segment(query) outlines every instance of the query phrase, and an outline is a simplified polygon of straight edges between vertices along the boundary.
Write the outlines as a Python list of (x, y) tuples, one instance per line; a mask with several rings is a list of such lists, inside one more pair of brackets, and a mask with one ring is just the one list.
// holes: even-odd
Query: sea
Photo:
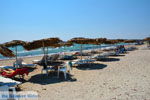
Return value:
[[(25, 50), (22, 46), (17, 46), (17, 57), (27, 57), (40, 56), (44, 54), (43, 51), (43, 49), (41, 48), (29, 51)], [(80, 51), (81, 49), (81, 44), (74, 44), (73, 46), (67, 47), (60, 47), (54, 48), (48, 47), (48, 53), (49, 55), (57, 53), (67, 52), (71, 52)], [(130, 43), (119, 43), (117, 44), (112, 45), (106, 44), (96, 45), (86, 44), (82, 44), (82, 50), (91, 50), (109, 47), (112, 47), (120, 45), (133, 45)], [(0, 54), (0, 60), (13, 59), (15, 59), (15, 57), (11, 58), (7, 57), (5, 57)], [(10, 47), (8, 48), (14, 52), (14, 54), (16, 54), (15, 47)]]

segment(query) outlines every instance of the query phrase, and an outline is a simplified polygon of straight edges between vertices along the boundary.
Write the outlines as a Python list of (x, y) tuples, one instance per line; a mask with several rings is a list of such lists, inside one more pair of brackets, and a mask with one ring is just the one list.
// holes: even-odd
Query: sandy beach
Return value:
[(0, 100), (150, 100), (150, 0), (0, 0)]
[[(41, 71), (42, 67), (37, 65), (37, 69), (30, 73), (28, 77), (26, 77), (26, 82), (20, 85), (21, 89), (24, 91), (36, 91), (39, 95), (39, 100), (150, 100), (150, 50), (144, 50), (140, 49), (141, 48), (145, 46), (146, 45), (142, 46), (138, 47), (139, 49), (134, 51), (131, 51), (126, 54), (124, 54), (120, 56), (109, 57), (107, 60), (103, 61), (99, 61), (93, 62), (95, 63), (90, 66), (85, 66), (77, 68), (73, 68), (72, 73), (71, 71), (72, 76), (67, 80), (65, 80), (62, 78), (58, 79), (55, 75), (44, 76), (44, 78), (41, 74)], [(0, 61), (0, 65), (11, 65), (15, 61), (13, 60), (8, 60), (4, 61)], [(33, 59), (41, 59), (41, 57), (33, 57), (29, 58), (24, 58), (24, 61), (31, 64)]]

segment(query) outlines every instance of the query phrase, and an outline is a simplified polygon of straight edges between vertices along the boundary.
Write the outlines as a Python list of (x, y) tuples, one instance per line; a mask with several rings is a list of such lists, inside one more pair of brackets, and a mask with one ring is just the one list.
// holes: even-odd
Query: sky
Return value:
[(120, 38), (127, 39), (141, 39), (150, 36), (150, 0), (0, 0), (0, 43), (7, 42), (13, 40), (20, 40), (29, 41), (52, 37), (58, 37), (64, 40), (68, 40), (74, 37), (100, 38), (103, 37), (103, 38), (116, 39)]

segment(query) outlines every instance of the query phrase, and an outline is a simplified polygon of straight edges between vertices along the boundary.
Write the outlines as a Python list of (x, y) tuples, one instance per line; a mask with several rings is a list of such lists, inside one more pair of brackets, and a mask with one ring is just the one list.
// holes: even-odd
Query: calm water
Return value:
[[(43, 53), (43, 52), (42, 48), (30, 51), (26, 51), (22, 46), (17, 46), (17, 53), (18, 51), (17, 56), (21, 57), (34, 56), (42, 55)], [(80, 51), (80, 49), (81, 45), (79, 44), (74, 44), (74, 45), (70, 47), (66, 47), (54, 48), (50, 48), (49, 46), (48, 50), (48, 54), (59, 53), (64, 52), (79, 51)], [(126, 43), (119, 43), (121, 44), (111, 45), (107, 45), (103, 44), (99, 45), (91, 45), (87, 44), (89, 45), (85, 44), (83, 46), (83, 50), (88, 50), (92, 49), (103, 48), (111, 46), (124, 45), (129, 45)], [(2, 57), (4, 56), (0, 55), (0, 59), (9, 59), (11, 58)], [(15, 52), (15, 47), (11, 47), (8, 49), (10, 49)]]

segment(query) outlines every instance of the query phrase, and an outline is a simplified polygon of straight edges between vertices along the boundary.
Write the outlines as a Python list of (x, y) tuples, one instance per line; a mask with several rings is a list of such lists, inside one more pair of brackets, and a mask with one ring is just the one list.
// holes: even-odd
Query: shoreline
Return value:
[[(99, 49), (99, 47), (95, 49), (91, 48), (92, 49), (84, 49), (83, 52), (88, 52), (92, 50), (94, 50), (98, 51), (102, 49), (102, 50), (106, 48), (113, 47), (117, 46), (115, 45), (107, 45), (109, 46), (100, 47)], [(62, 52), (54, 53), (50, 53), (47, 55), (57, 54), (66, 53), (67, 54), (71, 54), (76, 52), (80, 52), (80, 50), (75, 50), (71, 51)], [(39, 55), (34, 55), (22, 56), (18, 56), (18, 58), (26, 58), (39, 57), (43, 56), (45, 54), (37, 54)], [(15, 60), (15, 58), (2, 58), (4, 59), (0, 59), (0, 61), (11, 60)], [(132, 44), (128, 44), (124, 45), (125, 47), (132, 46), (134, 45)], [(39, 51), (39, 50), (38, 49), (38, 51)]]

